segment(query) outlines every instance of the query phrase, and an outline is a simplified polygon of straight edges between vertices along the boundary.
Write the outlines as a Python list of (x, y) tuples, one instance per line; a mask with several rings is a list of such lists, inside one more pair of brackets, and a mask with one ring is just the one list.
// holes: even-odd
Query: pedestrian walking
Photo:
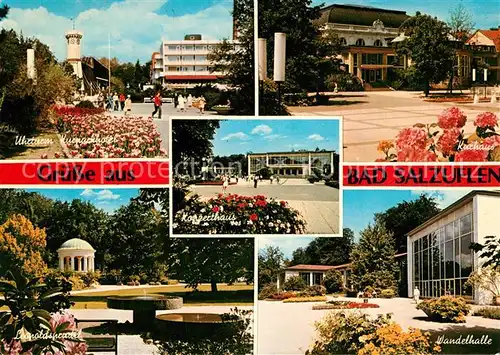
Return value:
[(276, 175), (276, 181), (278, 185), (279, 183), (279, 175)]
[(117, 93), (115, 92), (113, 96), (113, 100), (114, 104), (113, 110), (115, 111), (119, 110), (119, 97)]
[(204, 114), (206, 102), (206, 98), (205, 100), (204, 96), (201, 96), (199, 100), (198, 106), (200, 114)]
[(113, 96), (109, 92), (107, 99), (107, 104), (109, 111), (113, 111), (113, 107), (114, 105), (113, 100)]
[(174, 100), (173, 98), (174, 108), (177, 109), (178, 107), (178, 94), (174, 94)]
[(224, 175), (223, 174), (222, 179), (223, 183), (222, 192), (225, 194), (227, 190), (227, 188), (229, 184), (229, 180), (228, 176)]
[(254, 188), (257, 188), (258, 182), (258, 176), (256, 175), (254, 175)]
[(161, 109), (162, 102), (161, 97), (161, 93), (158, 91), (156, 95), (155, 95), (153, 99), (154, 107), (155, 108), (152, 114), (152, 118), (154, 118), (154, 116), (158, 111), (158, 118), (162, 119), (161, 118), (161, 114), (162, 116)]
[(125, 93), (121, 93), (119, 97), (120, 105), (120, 110), (123, 111), (124, 111), (124, 109), (126, 98), (124, 94)]
[(420, 295), (420, 290), (419, 292), (418, 286), (415, 286), (414, 290), (413, 291), (413, 297), (415, 301), (416, 304), (418, 304)]
[(185, 100), (183, 96), (181, 94), (178, 98), (178, 107), (181, 112), (184, 112), (185, 110)]
[(273, 182), (273, 176), (270, 176), (270, 184), (274, 183)]
[(127, 98), (124, 103), (124, 115), (127, 116), (131, 113), (132, 107), (131, 95), (127, 95)]
[(193, 98), (191, 94), (189, 94), (187, 98), (187, 107), (192, 107), (193, 102)]

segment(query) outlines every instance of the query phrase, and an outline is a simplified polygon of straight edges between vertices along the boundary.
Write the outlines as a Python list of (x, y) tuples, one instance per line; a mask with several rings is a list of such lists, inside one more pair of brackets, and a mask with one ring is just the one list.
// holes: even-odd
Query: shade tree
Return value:
[(270, 283), (276, 283), (280, 272), (283, 268), (285, 263), (285, 258), (283, 253), (278, 246), (267, 245), (265, 248), (259, 251), (258, 260), (258, 279), (259, 289)]

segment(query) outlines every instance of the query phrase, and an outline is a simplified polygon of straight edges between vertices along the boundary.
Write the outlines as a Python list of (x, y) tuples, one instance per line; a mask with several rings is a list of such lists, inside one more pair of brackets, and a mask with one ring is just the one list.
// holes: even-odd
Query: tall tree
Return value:
[(259, 251), (258, 260), (258, 273), (259, 289), (270, 283), (276, 283), (279, 273), (283, 267), (285, 260), (283, 252), (281, 251), (279, 247), (275, 246), (268, 245), (266, 248)]
[(392, 288), (396, 289), (397, 285), (396, 279), (397, 265), (394, 256), (395, 254), (394, 241), (392, 234), (388, 232), (383, 224), (376, 220), (374, 224), (369, 226), (361, 232), (361, 236), (360, 241), (356, 244), (351, 253), (350, 257), (352, 261), (352, 280), (353, 286), (359, 290), (363, 290), (367, 287), (379, 288), (381, 289)]
[[(456, 6), (450, 10), (450, 16), (447, 23), (450, 29), (451, 35), (456, 39), (461, 48), (473, 32), (475, 24), (472, 18), (471, 12), (467, 10), (462, 0), (460, 0)], [(457, 56), (453, 56), (452, 66), (450, 71), (449, 90), (452, 94), (454, 81), (456, 76), (460, 76), (465, 63), (461, 62), (461, 56)]]
[(211, 72), (224, 72), (225, 78), (220, 81), (229, 85), (233, 91), (231, 97), (231, 103), (236, 115), (253, 115), (255, 106), (254, 81), (254, 15), (253, 0), (234, 0), (233, 9), (233, 20), (237, 28), (239, 34), (237, 39), (238, 43), (234, 43), (224, 40), (220, 46), (216, 46), (213, 51), (208, 55), (208, 59), (211, 63), (209, 68)]
[(406, 234), (412, 230), (438, 213), (440, 210), (435, 198), (426, 194), (421, 194), (418, 199), (410, 201), (403, 201), (381, 213), (376, 214), (376, 218), (384, 224), (388, 232), (392, 234), (395, 240), (396, 253), (402, 253), (407, 251), (407, 241)]
[(254, 260), (254, 238), (220, 238), (169, 238), (168, 263), (167, 261), (169, 275), (185, 282), (191, 287), (196, 288), (199, 284), (207, 282), (211, 284), (211, 288), (212, 292), (217, 292), (217, 284), (222, 282), (229, 283), (236, 281), (238, 278), (243, 277), (249, 282), (253, 282)]
[(412, 59), (412, 66), (415, 70), (417, 76), (423, 81), (425, 96), (429, 95), (431, 83), (438, 83), (448, 78), (449, 70), (452, 64), (454, 54), (454, 50), (449, 38), (450, 30), (446, 23), (430, 16), (417, 12), (416, 15), (409, 18), (401, 25), (399, 31), (403, 33), (406, 37), (403, 41), (396, 44), (396, 51), (399, 56), (406, 55)]
[(47, 272), (47, 266), (43, 259), (43, 254), (45, 253), (46, 239), (46, 235), (45, 230), (35, 227), (26, 217), (19, 214), (14, 214), (7, 221), (0, 226), (0, 261), (0, 275), (6, 275), (7, 271), (12, 270), (22, 271), (27, 276), (41, 276)]

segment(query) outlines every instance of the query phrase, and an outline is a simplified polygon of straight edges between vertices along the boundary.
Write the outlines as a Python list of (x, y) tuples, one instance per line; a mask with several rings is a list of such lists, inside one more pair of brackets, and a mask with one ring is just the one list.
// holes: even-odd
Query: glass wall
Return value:
[(420, 291), (421, 297), (438, 297), (444, 295), (462, 296), (468, 298), (472, 298), (473, 294), (471, 286), (465, 286), (465, 283), (473, 268), (473, 255), (469, 247), (473, 239), (473, 229), (472, 214), (469, 214), (413, 242), (413, 289), (416, 285)]

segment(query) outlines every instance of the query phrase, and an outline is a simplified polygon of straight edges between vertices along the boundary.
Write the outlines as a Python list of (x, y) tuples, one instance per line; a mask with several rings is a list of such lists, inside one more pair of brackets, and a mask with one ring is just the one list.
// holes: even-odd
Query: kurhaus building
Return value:
[(474, 289), (465, 283), (472, 271), (477, 269), (485, 262), (478, 255), (469, 248), (471, 242), (484, 243), (486, 236), (498, 236), (500, 232), (500, 227), (497, 223), (500, 219), (500, 191), (473, 191), (449, 206), (435, 216), (413, 230), (407, 234), (408, 262), (408, 295), (413, 298), (413, 288), (418, 287), (421, 297), (428, 298), (446, 295), (462, 296), (479, 304), (486, 304), (491, 302), (492, 295), (487, 291)]
[(307, 151), (285, 152), (252, 153), (247, 155), (248, 163), (248, 176), (258, 174), (261, 170), (267, 168), (271, 174), (275, 174), (283, 176), (296, 177), (305, 177), (314, 173), (314, 169), (318, 169), (324, 174), (338, 174), (339, 155), (334, 151), (322, 150), (324, 151)]
[[(391, 71), (397, 69), (405, 69), (411, 65), (411, 58), (397, 56), (393, 46), (396, 42), (403, 40), (404, 36), (399, 32), (399, 28), (405, 20), (411, 17), (404, 11), (377, 8), (366, 6), (334, 4), (321, 9), (321, 16), (316, 22), (326, 30), (332, 30), (336, 32), (344, 46), (340, 55), (345, 70), (361, 79), (365, 85), (373, 82), (391, 80)], [(476, 83), (482, 83), (484, 78), (482, 70), (487, 67), (487, 82), (492, 83), (500, 82), (500, 27), (488, 30), (477, 30), (464, 45), (452, 37), (449, 38), (455, 49), (456, 61), (456, 74), (463, 86), (472, 83), (472, 68), (476, 68), (482, 72), (477, 74)]]

